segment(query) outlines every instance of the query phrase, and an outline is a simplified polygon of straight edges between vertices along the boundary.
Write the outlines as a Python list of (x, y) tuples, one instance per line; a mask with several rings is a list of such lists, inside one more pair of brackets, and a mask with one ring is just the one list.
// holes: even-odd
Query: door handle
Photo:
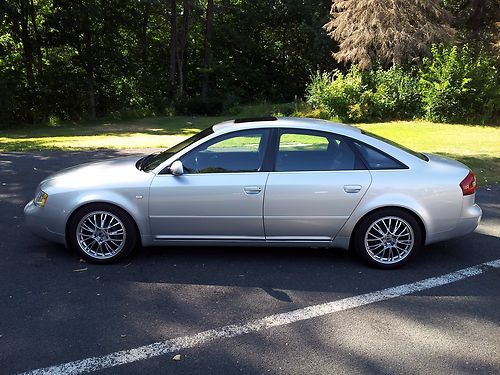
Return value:
[(360, 185), (344, 185), (344, 191), (347, 193), (358, 193), (362, 188), (362, 186)]
[(262, 188), (258, 186), (247, 186), (249, 187), (244, 187), (244, 191), (245, 193), (250, 195), (251, 194), (259, 194), (262, 190)]

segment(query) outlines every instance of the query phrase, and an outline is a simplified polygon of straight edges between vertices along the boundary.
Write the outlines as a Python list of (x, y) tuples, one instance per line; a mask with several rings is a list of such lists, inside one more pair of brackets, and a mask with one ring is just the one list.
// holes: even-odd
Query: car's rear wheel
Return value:
[(83, 207), (74, 214), (71, 219), (68, 228), (68, 242), (70, 247), (78, 251), (82, 257), (91, 262), (98, 263), (111, 263), (129, 254), (135, 248), (137, 240), (137, 234), (134, 223), (128, 214), (114, 205), (104, 204), (94, 204)]
[(354, 247), (358, 256), (359, 256), (366, 262), (373, 266), (386, 269), (399, 267), (409, 262), (416, 254), (422, 246), (422, 232), (419, 224), (415, 218), (409, 213), (405, 211), (396, 209), (384, 209), (373, 213), (364, 218), (358, 227), (354, 235)]

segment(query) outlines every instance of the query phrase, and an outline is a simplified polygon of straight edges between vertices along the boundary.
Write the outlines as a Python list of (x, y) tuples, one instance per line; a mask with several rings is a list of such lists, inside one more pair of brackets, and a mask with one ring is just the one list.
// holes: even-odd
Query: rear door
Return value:
[(347, 220), (371, 184), (371, 176), (349, 143), (345, 138), (331, 133), (298, 129), (280, 129), (278, 134), (274, 169), (269, 175), (266, 187), (264, 202), (264, 224), (267, 241), (293, 241), (304, 242), (331, 241)]

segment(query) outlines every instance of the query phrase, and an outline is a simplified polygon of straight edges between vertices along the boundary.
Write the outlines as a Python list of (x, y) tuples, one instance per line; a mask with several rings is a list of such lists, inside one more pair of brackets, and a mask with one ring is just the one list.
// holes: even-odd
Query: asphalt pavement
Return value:
[[(82, 263), (78, 255), (62, 246), (49, 243), (32, 235), (23, 224), (23, 207), (32, 197), (38, 183), (50, 173), (79, 163), (121, 156), (139, 151), (89, 151), (73, 152), (0, 153), (0, 374), (11, 374), (73, 363), (56, 369), (66, 372), (103, 365), (111, 353), (125, 363), (98, 370), (98, 374), (305, 374), (381, 373), (392, 374), (439, 373), (446, 374), (500, 374), (500, 268), (481, 265), (476, 273), (456, 271), (500, 259), (500, 187), (480, 187), (476, 197), (484, 212), (483, 221), (474, 234), (426, 247), (413, 262), (398, 270), (388, 271), (369, 268), (342, 250), (254, 248), (187, 248), (183, 247), (145, 248), (117, 264), (105, 266)], [(374, 301), (367, 297), (378, 291), (405, 284), (418, 285), (431, 277), (446, 281), (417, 291)], [(149, 346), (180, 337), (183, 344), (157, 356), (162, 346)], [(329, 303), (339, 309), (311, 316), (306, 315)], [(261, 329), (250, 329), (256, 320), (275, 322)], [(152, 358), (140, 359), (149, 350)], [(354, 306), (352, 300), (365, 302)]]

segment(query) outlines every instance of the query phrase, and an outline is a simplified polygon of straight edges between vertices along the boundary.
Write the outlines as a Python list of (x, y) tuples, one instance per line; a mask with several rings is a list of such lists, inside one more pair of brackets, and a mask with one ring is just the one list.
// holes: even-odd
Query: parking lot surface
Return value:
[(118, 264), (103, 266), (82, 263), (78, 255), (59, 245), (51, 244), (32, 235), (23, 225), (22, 211), (25, 203), (32, 198), (37, 184), (46, 176), (60, 169), (84, 162), (122, 156), (131, 152), (109, 151), (18, 153), (0, 153), (0, 374), (10, 374), (51, 368), (56, 372), (77, 372), (93, 370), (100, 374), (218, 374), (223, 373), (276, 374), (407, 373), (500, 374), (500, 250), (500, 187), (480, 188), (476, 198), (485, 213), (480, 227), (472, 235), (426, 247), (415, 261), (399, 270), (386, 271), (369, 268), (342, 250), (239, 248), (144, 248)]

